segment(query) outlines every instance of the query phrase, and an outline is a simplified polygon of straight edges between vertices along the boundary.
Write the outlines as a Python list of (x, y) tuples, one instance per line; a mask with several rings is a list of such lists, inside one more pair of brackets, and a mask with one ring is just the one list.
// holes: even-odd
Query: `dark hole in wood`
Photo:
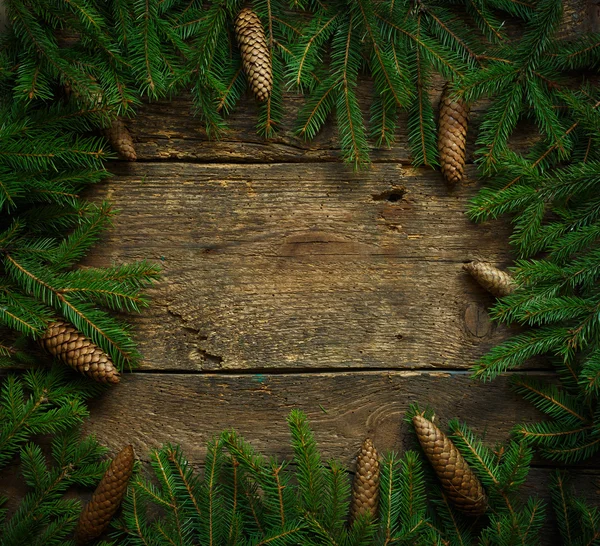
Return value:
[(372, 195), (373, 201), (381, 201), (385, 200), (393, 203), (397, 202), (403, 199), (406, 194), (406, 188), (402, 187), (395, 187), (390, 190), (385, 191), (379, 194)]

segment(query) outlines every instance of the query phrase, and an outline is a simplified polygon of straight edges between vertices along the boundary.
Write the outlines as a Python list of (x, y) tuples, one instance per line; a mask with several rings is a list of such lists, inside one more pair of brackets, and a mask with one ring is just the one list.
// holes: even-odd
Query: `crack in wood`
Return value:
[(403, 186), (395, 186), (395, 187), (377, 194), (372, 195), (373, 201), (387, 201), (393, 203), (403, 200), (408, 190)]

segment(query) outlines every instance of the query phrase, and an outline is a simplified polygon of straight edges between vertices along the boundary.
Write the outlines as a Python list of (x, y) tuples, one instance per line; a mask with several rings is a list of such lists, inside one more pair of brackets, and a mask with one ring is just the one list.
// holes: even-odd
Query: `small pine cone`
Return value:
[(40, 340), (40, 344), (49, 352), (79, 372), (99, 382), (108, 383), (118, 383), (120, 379), (118, 370), (114, 366), (108, 355), (67, 322), (57, 321), (50, 325)]
[(248, 8), (244, 8), (239, 13), (235, 22), (235, 31), (242, 58), (243, 67), (253, 92), (258, 101), (262, 102), (268, 99), (271, 93), (273, 85), (272, 64), (270, 53), (261, 21), (255, 12)]
[(463, 268), (485, 289), (496, 297), (500, 297), (508, 295), (514, 292), (517, 286), (510, 274), (484, 262), (474, 261), (463, 265)]
[(129, 161), (136, 161), (137, 157), (132, 137), (127, 127), (121, 118), (115, 118), (112, 123), (111, 126), (105, 129), (105, 135), (113, 149), (117, 152), (120, 158)]
[(472, 516), (482, 515), (488, 509), (487, 497), (480, 481), (468, 465), (458, 450), (446, 435), (435, 424), (418, 414), (412, 420), (419, 441), (427, 457), (432, 465), (448, 496), (458, 510)]
[(354, 521), (358, 516), (370, 513), (373, 517), (377, 514), (379, 495), (379, 490), (380, 468), (377, 451), (374, 446), (372, 441), (368, 438), (364, 440), (357, 458), (356, 468), (356, 472), (353, 483), (350, 511), (350, 522)]
[(120, 505), (127, 488), (128, 482), (133, 472), (134, 464), (134, 453), (132, 445), (128, 445), (117, 454), (96, 489), (90, 501), (82, 511), (78, 523), (75, 533), (75, 540), (78, 545), (84, 544), (98, 537), (104, 532)]
[(469, 108), (462, 99), (455, 102), (450, 99), (449, 85), (446, 83), (440, 100), (439, 117), (438, 147), (442, 172), (448, 183), (454, 184), (463, 180), (466, 155), (466, 140)]

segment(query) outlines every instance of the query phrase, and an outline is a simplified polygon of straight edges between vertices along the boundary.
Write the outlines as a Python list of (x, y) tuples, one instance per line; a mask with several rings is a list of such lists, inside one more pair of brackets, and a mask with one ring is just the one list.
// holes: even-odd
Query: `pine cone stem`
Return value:
[(75, 533), (75, 540), (78, 545), (84, 544), (100, 536), (106, 529), (120, 505), (127, 488), (129, 480), (133, 472), (135, 455), (132, 446), (128, 445), (117, 454), (96, 489), (91, 500), (82, 511), (78, 523)]
[(371, 440), (367, 437), (362, 445), (357, 458), (356, 471), (353, 483), (352, 494), (350, 509), (350, 522), (353, 522), (358, 516), (369, 514), (375, 518), (378, 509), (379, 493), (380, 468), (377, 450)]
[(118, 383), (120, 379), (118, 371), (113, 364), (109, 356), (100, 348), (78, 331), (69, 323), (62, 321), (56, 321), (50, 325), (40, 340), (41, 346), (56, 357), (79, 372), (99, 382), (108, 383)]
[(244, 8), (239, 13), (235, 21), (235, 33), (241, 53), (243, 67), (250, 86), (257, 100), (263, 102), (267, 100), (271, 95), (273, 84), (272, 64), (271, 55), (266, 39), (262, 24), (257, 14), (249, 8)]
[(425, 454), (433, 467), (448, 497), (459, 511), (472, 516), (482, 515), (488, 508), (487, 497), (481, 483), (458, 450), (447, 436), (435, 425), (421, 415), (416, 415), (412, 420), (417, 436)]
[(463, 100), (454, 101), (450, 99), (450, 86), (446, 83), (440, 100), (439, 115), (438, 150), (439, 149), (441, 170), (446, 181), (451, 184), (455, 184), (463, 179), (466, 156), (466, 141), (469, 109)]

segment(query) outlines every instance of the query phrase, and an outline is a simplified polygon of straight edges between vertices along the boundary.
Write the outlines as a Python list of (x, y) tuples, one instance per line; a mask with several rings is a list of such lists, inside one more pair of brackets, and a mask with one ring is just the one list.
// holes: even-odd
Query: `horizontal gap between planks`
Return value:
[[(275, 161), (257, 161), (249, 157), (248, 160), (242, 159), (229, 159), (221, 161), (213, 159), (211, 160), (202, 160), (191, 158), (148, 158), (136, 160), (137, 164), (148, 164), (165, 163), (174, 164), (179, 163), (207, 165), (212, 164), (222, 165), (224, 164), (247, 165), (269, 165), (292, 164), (312, 164), (314, 165), (326, 163), (337, 163), (348, 168), (349, 171), (356, 172), (363, 172), (368, 171), (368, 165), (363, 169), (356, 171), (352, 169), (351, 165), (344, 163), (341, 159), (333, 157), (316, 160), (312, 159), (303, 160), (302, 158), (292, 159), (287, 160), (283, 159)], [(375, 159), (370, 162), (372, 164), (384, 164), (401, 165), (406, 167), (418, 169), (421, 168), (439, 172), (439, 169), (434, 169), (428, 166), (422, 165), (416, 167), (412, 165), (410, 159), (401, 159), (396, 160), (384, 159)], [(119, 160), (110, 160), (107, 164), (127, 164), (127, 161)], [(465, 165), (474, 165), (473, 161), (468, 161)]]
[[(471, 375), (471, 371), (467, 369), (446, 368), (350, 368), (332, 367), (301, 369), (281, 367), (281, 368), (224, 369), (220, 370), (189, 370), (162, 368), (158, 369), (148, 369), (141, 368), (130, 371), (123, 372), (124, 374), (157, 375), (196, 375), (217, 376), (288, 375), (298, 376), (303, 375), (336, 374), (362, 374), (401, 373), (414, 375), (419, 374), (430, 374)], [(524, 370), (503, 372), (502, 376), (523, 375), (547, 375), (554, 372), (552, 368), (529, 368)]]

